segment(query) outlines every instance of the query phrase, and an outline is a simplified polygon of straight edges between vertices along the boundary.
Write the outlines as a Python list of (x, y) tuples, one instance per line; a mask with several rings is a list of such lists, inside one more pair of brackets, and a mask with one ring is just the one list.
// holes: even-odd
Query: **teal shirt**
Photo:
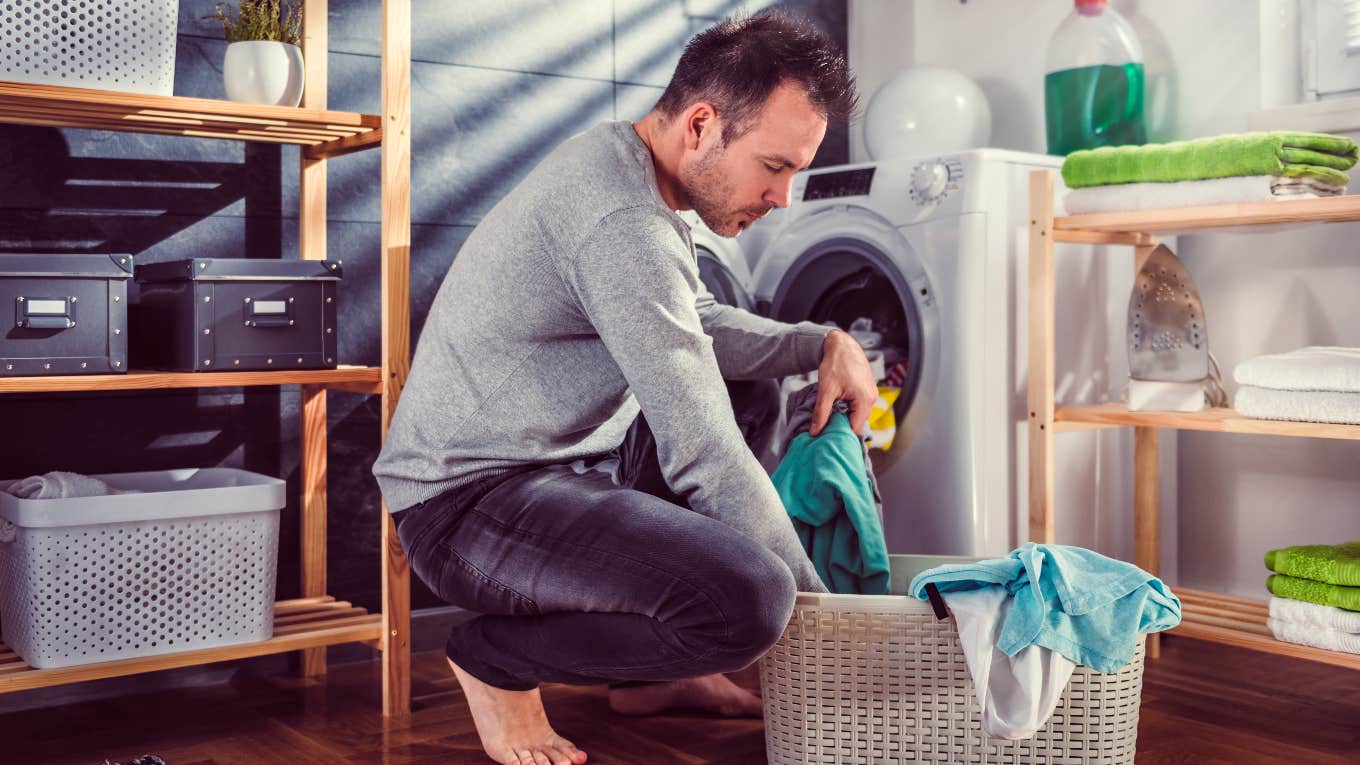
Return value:
[(799, 539), (823, 582), (832, 593), (888, 594), (890, 582), (888, 553), (865, 462), (865, 448), (844, 414), (834, 412), (822, 433), (814, 438), (804, 431), (792, 439), (772, 479), (795, 528)]

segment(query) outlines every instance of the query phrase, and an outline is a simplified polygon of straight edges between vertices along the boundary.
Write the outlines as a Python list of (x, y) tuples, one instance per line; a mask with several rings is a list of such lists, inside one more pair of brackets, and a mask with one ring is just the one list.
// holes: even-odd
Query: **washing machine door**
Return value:
[(725, 248), (713, 246), (696, 238), (695, 247), (700, 278), (704, 285), (712, 294), (717, 302), (750, 311), (754, 311), (754, 303), (749, 290), (751, 277), (744, 260), (739, 251), (734, 258)]
[(737, 307), (750, 311), (755, 308), (750, 292), (752, 277), (746, 256), (735, 238), (725, 238), (715, 234), (694, 211), (682, 211), (678, 215), (689, 225), (701, 281), (718, 303)]
[(872, 318), (874, 330), (881, 333), (887, 368), (900, 361), (907, 368), (906, 379), (893, 406), (897, 430), (889, 450), (870, 450), (875, 470), (881, 472), (903, 458), (926, 423), (939, 369), (939, 322), (934, 292), (923, 263), (906, 240), (889, 222), (864, 207), (834, 205), (791, 222), (763, 252), (754, 276), (758, 312), (783, 322), (833, 322), (846, 330), (856, 318)]

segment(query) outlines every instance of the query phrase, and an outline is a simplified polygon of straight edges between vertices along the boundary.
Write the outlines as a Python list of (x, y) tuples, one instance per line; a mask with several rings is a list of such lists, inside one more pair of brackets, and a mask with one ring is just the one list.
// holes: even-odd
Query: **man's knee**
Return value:
[(765, 572), (749, 579), (750, 592), (748, 609), (738, 612), (729, 641), (734, 658), (734, 666), (729, 671), (740, 669), (765, 655), (783, 634), (789, 622), (797, 592), (797, 587), (793, 575), (786, 565), (772, 553), (768, 553), (768, 565), (760, 568)]
[(720, 613), (721, 627), (715, 630), (711, 624), (686, 636), (695, 654), (706, 655), (713, 664), (711, 672), (728, 672), (743, 668), (764, 655), (783, 633), (789, 621), (797, 589), (794, 577), (784, 562), (764, 548), (745, 551), (703, 573), (707, 584), (707, 598)]

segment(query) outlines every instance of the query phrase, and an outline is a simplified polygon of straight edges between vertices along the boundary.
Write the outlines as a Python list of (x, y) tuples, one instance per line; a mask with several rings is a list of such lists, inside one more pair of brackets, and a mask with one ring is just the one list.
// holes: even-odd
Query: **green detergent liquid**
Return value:
[(1101, 65), (1062, 70), (1047, 74), (1045, 78), (1045, 111), (1048, 154), (1062, 156), (1079, 149), (1146, 143), (1146, 132), (1143, 118), (1145, 85), (1143, 63), (1129, 63), (1121, 65)]

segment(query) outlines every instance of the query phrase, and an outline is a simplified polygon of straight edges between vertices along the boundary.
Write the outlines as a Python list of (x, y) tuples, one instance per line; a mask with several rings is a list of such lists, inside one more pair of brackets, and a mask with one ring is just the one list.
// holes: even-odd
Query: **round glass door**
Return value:
[[(900, 436), (919, 392), (924, 368), (931, 361), (926, 358), (921, 310), (904, 275), (883, 252), (870, 243), (850, 238), (835, 238), (813, 245), (795, 260), (782, 279), (770, 307), (770, 317), (783, 322), (811, 321), (815, 323), (833, 323), (847, 332), (857, 320), (868, 319), (881, 337), (878, 350), (883, 354), (885, 376), (878, 382), (884, 386), (894, 367), (898, 368), (894, 377), (900, 378), (900, 390), (892, 406), (895, 422)], [(891, 447), (886, 451), (871, 449), (876, 468), (885, 467), (896, 461), (909, 445), (910, 438), (894, 436)]]
[(745, 285), (736, 277), (731, 269), (712, 251), (700, 245), (696, 247), (697, 262), (701, 281), (719, 303), (737, 307), (749, 311), (753, 310), (754, 304)]

